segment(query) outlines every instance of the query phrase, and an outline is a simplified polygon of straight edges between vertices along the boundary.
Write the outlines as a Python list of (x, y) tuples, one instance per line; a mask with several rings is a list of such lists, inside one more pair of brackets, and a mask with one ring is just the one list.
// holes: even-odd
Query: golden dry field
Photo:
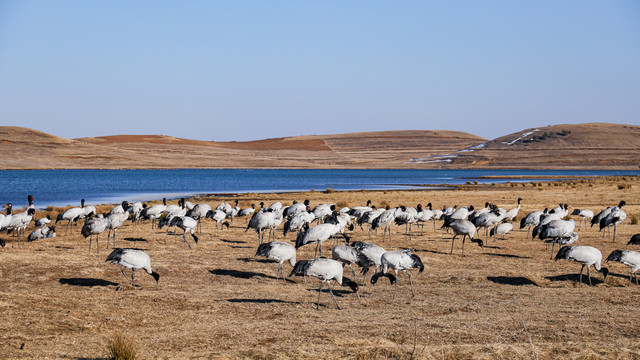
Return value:
[[(17, 246), (4, 233), (1, 238), (7, 241), (6, 252), (0, 252), (0, 358), (98, 359), (107, 357), (107, 340), (119, 332), (136, 342), (140, 359), (199, 358), (447, 359), (470, 358), (489, 359), (578, 358), (599, 359), (640, 357), (639, 316), (640, 286), (628, 283), (629, 267), (616, 263), (605, 264), (612, 272), (603, 284), (602, 274), (592, 271), (594, 286), (577, 282), (580, 264), (549, 259), (551, 251), (544, 243), (526, 237), (526, 230), (513, 230), (505, 240), (490, 241), (484, 249), (467, 241), (464, 258), (460, 256), (461, 242), (456, 240), (454, 254), (449, 254), (451, 234), (427, 224), (423, 232), (415, 228), (411, 239), (403, 235), (404, 227), (392, 226), (392, 239), (383, 241), (380, 233), (371, 235), (358, 228), (350, 234), (353, 240), (375, 243), (388, 249), (414, 248), (426, 267), (422, 275), (414, 271), (415, 297), (411, 297), (407, 276), (400, 274), (397, 294), (384, 278), (374, 286), (363, 286), (360, 300), (347, 288), (333, 286), (342, 310), (336, 309), (325, 286), (319, 311), (315, 307), (319, 282), (314, 278), (292, 278), (284, 282), (275, 278), (277, 262), (254, 257), (257, 241), (255, 232), (245, 232), (245, 220), (236, 218), (228, 229), (215, 233), (213, 221), (205, 221), (198, 245), (185, 250), (181, 236), (170, 236), (166, 245), (164, 231), (152, 230), (149, 220), (140, 224), (127, 223), (118, 231), (117, 246), (143, 249), (151, 256), (153, 268), (161, 275), (159, 286), (143, 270), (136, 273), (137, 290), (127, 285), (117, 266), (107, 263), (106, 234), (101, 237), (99, 253), (88, 251), (88, 240), (80, 236), (80, 226), (67, 236), (63, 223), (58, 223), (58, 237)], [(242, 209), (252, 203), (281, 201), (286, 205), (309, 198), (311, 205), (334, 202), (339, 207), (364, 205), (369, 198), (377, 207), (433, 203), (434, 207), (458, 204), (482, 207), (487, 200), (505, 208), (513, 208), (518, 197), (524, 198), (518, 220), (531, 211), (568, 203), (571, 209), (587, 208), (597, 212), (624, 199), (628, 218), (619, 228), (616, 243), (595, 228), (583, 227), (577, 231), (581, 239), (575, 244), (599, 247), (605, 258), (614, 249), (634, 249), (626, 244), (632, 235), (640, 232), (637, 219), (640, 214), (640, 186), (636, 177), (587, 179), (575, 179), (556, 183), (487, 185), (467, 185), (454, 190), (319, 192), (275, 194), (248, 194), (190, 199), (215, 205), (239, 199)], [(313, 257), (313, 244), (298, 249), (298, 260)], [(334, 241), (325, 242), (323, 254), (328, 255)], [(50, 209), (53, 218), (63, 209)], [(113, 205), (104, 205), (97, 210), (108, 211)], [(289, 234), (285, 241), (294, 241), (295, 235)], [(286, 275), (292, 268), (285, 262)], [(275, 237), (282, 241), (282, 230)]]

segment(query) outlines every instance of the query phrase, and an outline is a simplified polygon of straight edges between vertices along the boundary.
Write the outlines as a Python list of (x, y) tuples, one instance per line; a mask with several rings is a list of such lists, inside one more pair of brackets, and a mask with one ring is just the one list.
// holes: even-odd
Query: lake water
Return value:
[[(167, 170), (8, 170), (0, 171), (0, 204), (11, 202), (16, 209), (25, 205), (27, 194), (33, 194), (37, 207), (79, 205), (80, 199), (85, 198), (88, 204), (117, 203), (122, 201), (155, 200), (163, 197), (174, 198), (186, 195), (255, 192), (274, 192), (318, 190), (332, 188), (336, 190), (383, 189), (413, 188), (419, 185), (463, 184), (468, 181), (483, 183), (494, 183), (510, 181), (545, 181), (547, 176), (601, 176), (640, 175), (640, 171), (534, 170), (395, 170), (391, 169), (377, 170), (271, 169), (171, 169)], [(517, 179), (482, 179), (488, 176), (513, 176)]]

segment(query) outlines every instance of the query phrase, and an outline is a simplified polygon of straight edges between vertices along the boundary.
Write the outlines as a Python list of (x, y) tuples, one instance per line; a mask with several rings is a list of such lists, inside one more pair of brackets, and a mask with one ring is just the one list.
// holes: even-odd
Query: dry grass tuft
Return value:
[(116, 332), (108, 341), (108, 346), (107, 344), (108, 352), (108, 359), (113, 360), (135, 360), (137, 355), (137, 347), (133, 339), (125, 337), (121, 332)]

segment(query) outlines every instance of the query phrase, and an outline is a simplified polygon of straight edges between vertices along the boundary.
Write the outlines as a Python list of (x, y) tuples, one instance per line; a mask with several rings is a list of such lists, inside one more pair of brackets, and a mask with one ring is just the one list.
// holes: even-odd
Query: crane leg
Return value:
[(466, 235), (464, 235), (462, 241), (462, 257), (464, 257), (464, 246), (466, 238)]
[(89, 238), (90, 239), (89, 242), (90, 240), (89, 247), (89, 254), (90, 252), (92, 240), (92, 235), (90, 235)]
[(332, 291), (330, 284), (331, 281), (329, 280), (327, 283), (329, 291), (335, 303), (338, 310), (342, 310), (341, 309), (338, 304), (336, 299)]
[(410, 282), (410, 286), (412, 297), (414, 297), (414, 292), (412, 282), (412, 277), (410, 273), (404, 269), (402, 270), (408, 275)]
[(317, 309), (318, 311), (319, 309), (320, 301), (320, 297), (322, 289), (323, 283), (325, 282), (321, 282), (320, 287), (318, 291)]
[(453, 252), (454, 244), (454, 241), (456, 236), (455, 234), (452, 238), (451, 249), (450, 254), (454, 253)]
[(613, 237), (612, 243), (613, 242), (615, 242), (616, 232), (617, 226), (618, 225), (614, 224)]
[(98, 253), (99, 251), (99, 234), (96, 234), (96, 249)]
[(350, 268), (351, 268), (352, 274), (354, 278), (354, 281), (357, 282), (356, 275), (354, 270), (351, 264), (349, 264)]
[(579, 276), (579, 281), (581, 284), (582, 280), (582, 276), (583, 270), (585, 265), (582, 265), (581, 270)]
[(592, 286), (593, 286), (591, 281), (590, 274), (590, 266), (587, 266), (587, 273), (589, 281), (589, 285)]
[(126, 267), (123, 267), (121, 271), (121, 273), (123, 276), (127, 281), (128, 283), (128, 279), (129, 280), (124, 272), (126, 269)]
[(395, 270), (396, 277), (396, 281), (394, 287), (394, 294), (393, 298), (395, 299), (395, 297), (397, 293), (397, 288), (398, 280), (397, 282), (398, 276), (397, 277), (398, 273), (398, 272), (399, 271)]
[(134, 277), (135, 269), (132, 268), (131, 279), (132, 286), (135, 288)]
[(553, 242), (552, 245), (552, 247), (550, 259), (553, 259), (554, 248), (555, 246), (555, 242)]

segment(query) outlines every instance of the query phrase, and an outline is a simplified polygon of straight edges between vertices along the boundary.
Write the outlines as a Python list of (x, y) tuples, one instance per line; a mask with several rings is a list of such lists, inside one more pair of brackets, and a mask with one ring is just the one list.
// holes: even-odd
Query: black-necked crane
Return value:
[(450, 222), (449, 226), (454, 233), (454, 237), (453, 235), (450, 254), (454, 253), (453, 252), (454, 242), (455, 238), (459, 235), (463, 235), (462, 242), (462, 256), (464, 256), (464, 244), (467, 237), (473, 242), (483, 247), (483, 241), (480, 239), (474, 239), (476, 232), (476, 227), (469, 221), (465, 219), (458, 219)]
[(417, 216), (418, 212), (416, 208), (410, 207), (401, 206), (399, 211), (396, 211), (394, 221), (397, 226), (405, 225), (405, 236), (411, 236), (411, 230), (412, 224), (417, 223)]
[(62, 213), (58, 214), (56, 219), (56, 225), (59, 221), (66, 220), (68, 221), (65, 231), (66, 235), (69, 230), (73, 231), (73, 226), (79, 219), (83, 219), (85, 216), (84, 203), (84, 199), (81, 199), (81, 207), (77, 207), (71, 208)]
[(374, 265), (375, 272), (379, 272), (382, 264), (381, 259), (382, 255), (387, 252), (386, 249), (374, 244), (358, 241), (349, 244), (356, 250), (368, 261), (362, 265), (364, 265), (362, 270), (363, 276), (363, 283), (366, 284), (366, 275), (368, 272), (370, 267)]
[(35, 229), (28, 237), (28, 241), (30, 242), (47, 238), (55, 237), (56, 236), (55, 229), (55, 225), (51, 225), (53, 226), (43, 226)]
[(229, 227), (229, 223), (225, 221), (226, 217), (226, 213), (224, 211), (220, 210), (209, 210), (205, 216), (206, 218), (210, 218), (215, 222), (215, 226), (216, 232), (217, 233), (219, 228), (222, 229), (226, 226), (228, 229)]
[(109, 247), (109, 241), (111, 236), (113, 239), (113, 243), (112, 247), (115, 247), (116, 233), (118, 228), (123, 225), (126, 220), (128, 219), (129, 215), (128, 211), (129, 205), (128, 201), (124, 201), (119, 205), (123, 209), (113, 212), (106, 216), (108, 233), (106, 249), (110, 248)]
[(386, 211), (386, 209), (382, 208), (377, 208), (364, 213), (357, 221), (357, 223), (360, 227), (363, 230), (362, 225), (367, 224), (369, 225), (369, 232), (371, 232), (372, 228), (372, 224), (375, 219), (379, 217), (382, 213)]
[(519, 211), (521, 207), (521, 202), (523, 199), (519, 197), (517, 200), (517, 205), (516, 207), (509, 210), (504, 214), (504, 219), (510, 221), (511, 221), (517, 216)]
[[(421, 204), (416, 205), (417, 212), (416, 219), (421, 228), (421, 232), (424, 233), (424, 223), (425, 223), (432, 219), (433, 215), (432, 206), (431, 202), (427, 204), (428, 209), (424, 209)], [(434, 226), (434, 231), (435, 229), (435, 225)], [(435, 220), (434, 223), (435, 224)]]
[(274, 242), (263, 243), (259, 245), (255, 256), (262, 256), (279, 261), (279, 266), (277, 272), (277, 280), (281, 275), (284, 282), (285, 280), (283, 270), (283, 263), (288, 260), (292, 267), (294, 267), (296, 263), (296, 251), (295, 247), (290, 244), (284, 242), (276, 241), (272, 241)]
[(117, 248), (110, 253), (105, 262), (109, 262), (123, 267), (121, 271), (122, 275), (128, 280), (124, 272), (127, 268), (131, 269), (131, 285), (135, 288), (134, 278), (134, 274), (136, 270), (142, 269), (152, 276), (158, 285), (160, 275), (152, 270), (151, 266), (150, 257), (145, 252), (134, 249), (123, 249)]
[[(167, 227), (175, 226), (183, 230), (183, 240), (186, 245), (191, 249), (190, 245), (186, 239), (186, 232), (190, 233), (194, 240), (197, 245), (198, 241), (198, 237), (194, 233), (197, 226), (197, 221), (187, 216), (176, 216), (170, 219), (167, 217), (162, 217), (158, 224), (158, 229), (160, 229), (165, 225), (169, 226)], [(166, 235), (168, 237), (168, 230)], [(166, 236), (165, 241), (166, 243)]]
[[(619, 224), (627, 218), (626, 214), (623, 210), (618, 207), (614, 207), (608, 215), (601, 219), (599, 226), (600, 231), (605, 228), (609, 227), (613, 225), (614, 230), (613, 231), (613, 236), (612, 241), (615, 241), (617, 226)], [(603, 235), (604, 237), (604, 232)]]
[(372, 221), (371, 225), (371, 229), (375, 231), (378, 228), (383, 227), (383, 241), (387, 233), (389, 234), (389, 239), (391, 239), (391, 229), (390, 225), (395, 219), (397, 212), (402, 211), (401, 208), (392, 208), (384, 211), (376, 218)]
[(258, 238), (258, 242), (260, 245), (263, 241), (264, 234), (264, 230), (269, 228), (270, 224), (270, 220), (275, 214), (270, 210), (266, 211), (261, 211), (255, 212), (248, 224), (244, 232), (251, 228), (255, 230), (257, 234)]
[(615, 250), (607, 257), (606, 262), (613, 261), (619, 262), (626, 265), (630, 268), (630, 276), (629, 281), (632, 282), (634, 277), (637, 285), (638, 283), (637, 275), (636, 273), (640, 268), (640, 252), (628, 250)]
[(473, 223), (476, 227), (477, 231), (481, 228), (485, 228), (485, 244), (488, 244), (488, 233), (489, 233), (488, 229), (502, 221), (505, 215), (499, 212), (497, 208), (494, 207), (491, 211), (481, 215), (477, 217)]
[(347, 264), (350, 268), (355, 281), (357, 281), (355, 272), (353, 268), (353, 264), (360, 266), (363, 270), (366, 266), (368, 269), (369, 260), (356, 249), (352, 246), (347, 244), (341, 244), (336, 246), (332, 250), (332, 259), (336, 260), (342, 263), (343, 267)]
[(285, 237), (289, 232), (298, 231), (309, 225), (315, 218), (312, 212), (310, 211), (307, 205), (307, 211), (302, 212), (298, 213), (292, 217), (289, 218), (284, 224), (283, 229), (283, 233)]
[[(315, 259), (319, 253), (321, 257), (322, 242), (336, 235), (339, 235), (345, 238), (346, 242), (349, 243), (349, 237), (340, 232), (342, 226), (334, 224), (325, 223), (307, 229), (306, 231), (298, 233), (295, 246), (297, 249), (309, 243), (316, 243), (316, 249), (314, 257)], [(337, 216), (337, 211), (332, 214), (333, 218)]]
[(538, 238), (543, 241), (551, 238), (552, 248), (552, 253), (551, 257), (553, 257), (553, 253), (556, 242), (562, 244), (562, 239), (570, 239), (565, 241), (565, 244), (569, 245), (568, 241), (573, 242), (577, 241), (577, 233), (575, 239), (571, 241), (573, 232), (575, 228), (575, 221), (572, 219), (569, 220), (553, 220), (546, 224), (540, 226), (538, 231), (534, 231), (534, 239), (537, 234)]
[(41, 227), (46, 225), (50, 223), (51, 221), (52, 220), (50, 215), (46, 215), (46, 217), (41, 218), (36, 221), (36, 227)]
[(13, 204), (9, 203), (5, 205), (6, 214), (0, 214), (0, 231), (4, 230), (8, 227), (11, 222), (13, 216), (12, 213), (12, 205)]
[(601, 266), (602, 258), (602, 254), (597, 248), (589, 246), (563, 246), (556, 255), (555, 260), (564, 259), (576, 262), (582, 265), (579, 277), (579, 282), (582, 283), (582, 273), (585, 266), (587, 267), (587, 273), (590, 285), (592, 285), (589, 269), (593, 264), (595, 270), (604, 274), (603, 282), (606, 278), (609, 272), (607, 268)]
[(335, 260), (323, 258), (318, 258), (318, 259), (298, 261), (289, 275), (289, 277), (294, 276), (313, 276), (317, 278), (321, 281), (320, 287), (318, 293), (317, 309), (319, 309), (320, 301), (320, 297), (323, 285), (326, 281), (330, 293), (338, 309), (340, 308), (334, 295), (331, 288), (331, 281), (335, 280), (340, 286), (348, 286), (356, 293), (359, 299), (359, 289), (357, 283), (343, 276), (343, 267), (341, 263)]
[(132, 222), (137, 223), (141, 215), (141, 213), (145, 208), (146, 210), (147, 204), (140, 202), (136, 202), (130, 205), (128, 212), (132, 215)]
[(35, 208), (27, 208), (26, 211), (17, 214), (13, 214), (9, 224), (7, 227), (8, 233), (14, 233), (14, 235), (17, 235), (19, 244), (24, 234), (26, 228), (31, 221), (35, 212)]
[(592, 227), (597, 224), (599, 225), (602, 219), (604, 219), (612, 211), (617, 208), (618, 209), (622, 208), (627, 203), (623, 200), (621, 200), (618, 204), (617, 206), (612, 206), (608, 207), (601, 211), (591, 219), (591, 227)]
[(330, 216), (335, 209), (335, 205), (331, 204), (318, 204), (312, 211), (316, 220), (320, 222), (324, 221), (325, 217)]
[(96, 249), (99, 253), (99, 235), (105, 231), (107, 227), (107, 219), (102, 216), (104, 215), (100, 214), (96, 216), (85, 221), (80, 233), (86, 238), (89, 237), (90, 241), (89, 246), (89, 251), (90, 253), (91, 244), (93, 235), (96, 235)]
[(248, 222), (249, 216), (251, 216), (255, 211), (255, 204), (252, 203), (250, 207), (246, 208), (243, 209), (239, 211), (237, 216), (240, 217), (245, 217), (245, 218)]
[(506, 220), (505, 218), (502, 223), (498, 224), (492, 228), (491, 228), (489, 237), (493, 237), (498, 234), (501, 235), (503, 240), (505, 239), (505, 235), (513, 229), (513, 224), (509, 222), (505, 222)]
[(543, 241), (547, 244), (552, 242), (552, 247), (551, 252), (550, 259), (553, 259), (555, 244), (559, 244), (559, 248), (562, 246), (566, 245), (570, 245), (574, 243), (579, 240), (579, 237), (577, 233), (573, 232), (571, 232), (568, 236), (556, 237)]
[(202, 203), (198, 204), (196, 204), (192, 209), (188, 211), (186, 215), (198, 221), (198, 232), (201, 232), (202, 223), (201, 220), (206, 217), (209, 211), (213, 211), (210, 205)]
[(287, 208), (287, 210), (282, 214), (286, 218), (291, 218), (301, 213), (306, 212), (308, 211), (309, 205), (309, 200), (307, 199), (302, 203), (298, 203), (298, 202), (294, 200), (293, 204)]
[(561, 219), (565, 217), (569, 214), (568, 209), (569, 206), (570, 205), (561, 203), (560, 205), (554, 208), (549, 211), (550, 214), (557, 214)]
[(366, 212), (373, 210), (373, 207), (370, 207), (371, 203), (372, 204), (371, 200), (367, 200), (367, 202), (365, 206), (358, 206), (354, 207), (349, 210), (348, 214), (356, 219), (360, 219)]
[[(389, 251), (381, 255), (381, 270), (372, 276), (371, 281), (372, 285), (376, 283), (378, 278), (382, 276), (387, 277), (394, 286), (394, 296), (397, 289), (397, 281), (398, 271), (401, 270), (409, 276), (412, 297), (414, 295), (412, 280), (412, 276), (407, 270), (416, 268), (419, 269), (419, 273), (423, 273), (424, 266), (419, 256), (412, 253), (412, 251), (408, 249), (401, 250)], [(395, 271), (395, 276), (387, 272), (389, 268)]]
[(571, 215), (575, 215), (580, 216), (580, 220), (578, 223), (578, 227), (580, 228), (583, 222), (589, 221), (593, 218), (594, 214), (594, 212), (590, 210), (586, 209), (574, 209)]
[(548, 209), (546, 208), (542, 211), (535, 211), (531, 212), (521, 219), (520, 224), (520, 230), (527, 226), (527, 233), (526, 237), (528, 238), (531, 227), (535, 227), (535, 226), (539, 225), (541, 217), (544, 215), (548, 214)]
[(632, 236), (627, 244), (628, 245), (640, 245), (640, 234), (636, 234)]
[(140, 216), (145, 219), (152, 219), (152, 229), (155, 227), (156, 221), (167, 209), (166, 198), (162, 199), (163, 204), (158, 204), (145, 208), (141, 211)]

